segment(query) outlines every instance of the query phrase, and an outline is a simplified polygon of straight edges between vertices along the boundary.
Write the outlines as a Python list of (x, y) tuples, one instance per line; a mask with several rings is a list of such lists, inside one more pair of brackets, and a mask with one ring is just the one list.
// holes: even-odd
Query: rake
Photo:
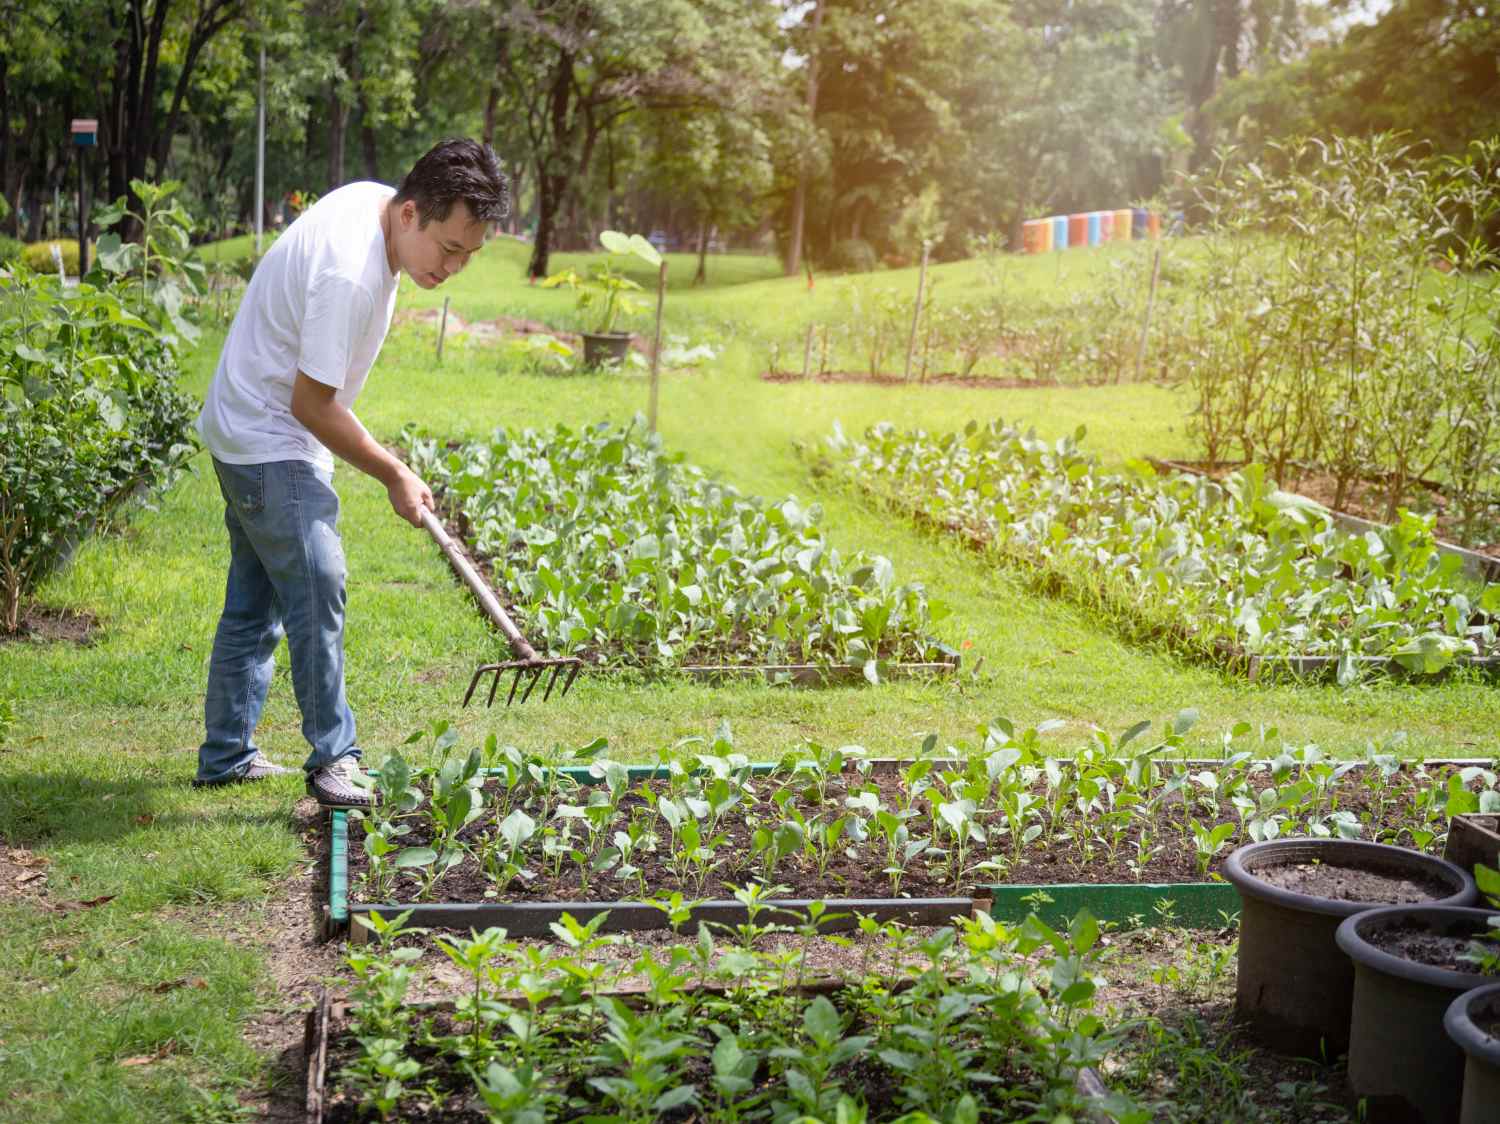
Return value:
[(509, 672), (515, 672), (506, 702), (507, 707), (514, 702), (522, 679), (529, 674), (530, 680), (520, 700), (523, 704), (528, 700), (543, 676), (549, 675), (542, 702), (549, 699), (563, 672), (567, 668), (559, 697), (565, 697), (582, 667), (582, 660), (576, 657), (546, 658), (540, 656), (525, 638), (501, 605), (490, 587), (479, 576), (459, 546), (447, 533), (438, 517), (430, 509), (422, 508), (421, 523), (437, 543), (487, 615), (503, 633), (517, 659), (480, 665), (474, 672), (462, 703), (467, 707), (484, 675), (493, 675), (485, 705), (493, 705), (502, 678)]

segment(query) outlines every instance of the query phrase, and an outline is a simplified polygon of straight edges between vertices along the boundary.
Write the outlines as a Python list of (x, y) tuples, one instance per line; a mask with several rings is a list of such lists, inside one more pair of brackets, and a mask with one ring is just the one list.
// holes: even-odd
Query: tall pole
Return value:
[(657, 430), (659, 383), (659, 370), (662, 329), (662, 318), (668, 263), (663, 258), (659, 270), (654, 341), (650, 377), (648, 407), (648, 421), (649, 431), (654, 434)]
[(265, 118), (265, 50), (263, 40), (259, 52), (259, 68), (257, 122), (257, 149), (255, 175), (255, 256), (258, 260), (261, 255), (264, 215)]
[(85, 170), (86, 153), (81, 145), (78, 149), (78, 200), (79, 222), (79, 281), (88, 272), (87, 216), (85, 194), (86, 183)]

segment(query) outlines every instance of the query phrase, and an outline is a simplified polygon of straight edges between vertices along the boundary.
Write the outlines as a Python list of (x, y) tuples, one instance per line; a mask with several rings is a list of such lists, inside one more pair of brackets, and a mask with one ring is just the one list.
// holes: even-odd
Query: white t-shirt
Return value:
[(213, 456), (224, 463), (250, 464), (281, 460), (304, 460), (332, 471), (333, 454), (290, 413), (296, 371), (337, 389), (336, 400), (347, 408), (355, 401), (387, 333), (395, 305), (398, 275), (390, 269), (380, 221), (381, 205), (395, 194), (393, 188), (373, 182), (357, 182), (332, 191), (303, 213), (271, 247), (254, 271), (227, 338), (198, 421), (198, 431)]

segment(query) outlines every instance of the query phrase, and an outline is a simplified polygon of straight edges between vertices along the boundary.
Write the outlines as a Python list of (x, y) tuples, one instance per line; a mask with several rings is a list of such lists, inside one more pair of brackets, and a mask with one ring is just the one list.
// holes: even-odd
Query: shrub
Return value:
[(873, 247), (863, 239), (849, 238), (838, 242), (833, 249), (832, 262), (833, 268), (856, 272), (872, 272), (878, 267), (878, 259)]
[(177, 335), (156, 327), (127, 308), (117, 286), (84, 287), (69, 295), (65, 315), (55, 285), (23, 273), (9, 283), (10, 299), (0, 317), (0, 630), (15, 632), (23, 603), (47, 575), (63, 564), (80, 539), (119, 517), (127, 501), (144, 487), (171, 480), (192, 454), (192, 402), (175, 387)]
[(52, 251), (54, 244), (60, 248), (65, 270), (70, 276), (77, 276), (79, 263), (79, 250), (77, 241), (72, 239), (54, 239), (27, 244), (21, 254), (21, 262), (28, 268), (35, 272), (53, 274), (57, 272), (56, 263)]
[(20, 259), (25, 249), (25, 244), (19, 240), (8, 236), (0, 235), (0, 268), (7, 268)]

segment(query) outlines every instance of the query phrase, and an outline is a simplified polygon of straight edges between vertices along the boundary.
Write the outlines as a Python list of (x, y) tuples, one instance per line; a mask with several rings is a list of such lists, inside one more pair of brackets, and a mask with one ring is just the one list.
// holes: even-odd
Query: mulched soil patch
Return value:
[[(971, 892), (974, 883), (1023, 884), (1190, 882), (1203, 881), (1188, 821), (1219, 822), (1238, 820), (1239, 814), (1226, 800), (1212, 810), (1203, 804), (1203, 793), (1187, 798), (1178, 792), (1163, 809), (1153, 833), (1159, 849), (1138, 863), (1139, 824), (1123, 825), (1113, 850), (1097, 841), (1084, 856), (1081, 842), (1058, 836), (1049, 846), (1038, 839), (1004, 872), (978, 872), (960, 887), (918, 862), (910, 863), (898, 889), (902, 897), (946, 897)], [(632, 862), (642, 870), (649, 895), (679, 890), (688, 898), (732, 898), (734, 890), (759, 877), (760, 867), (750, 859), (751, 832), (746, 813), (775, 824), (782, 819), (781, 811), (769, 798), (780, 782), (758, 777), (750, 782), (756, 803), (730, 809), (717, 828), (728, 837), (718, 852), (726, 862), (709, 876), (701, 890), (680, 880), (662, 852), (635, 855)], [(612, 900), (639, 897), (639, 880), (618, 881), (609, 873), (592, 878), (586, 891), (581, 888), (574, 863), (566, 859), (557, 878), (533, 860), (534, 879), (515, 882), (501, 894), (474, 861), (466, 861), (439, 878), (432, 900), (450, 902), (508, 901), (513, 902)], [(872, 849), (862, 846), (851, 860), (840, 845), (821, 879), (810, 859), (792, 856), (775, 867), (774, 880), (787, 888), (785, 898), (893, 897), (890, 883)], [(1354, 813), (1364, 825), (1365, 839), (1409, 826), (1409, 793), (1416, 791), (1409, 776), (1394, 777), (1377, 806), (1373, 792), (1351, 772), (1334, 789), (1338, 807)], [(359, 881), (368, 868), (359, 825), (351, 824), (349, 865), (352, 901), (375, 903), (360, 892)], [(900, 777), (877, 771), (868, 780), (880, 786), (883, 805), (896, 808), (901, 799)], [(496, 818), (489, 812), (461, 831), (461, 838), (472, 845), (495, 830)], [(824, 810), (842, 815), (847, 781), (838, 777), (829, 783)], [(431, 838), (425, 815), (417, 814), (401, 846), (427, 845)], [(414, 902), (418, 891), (414, 874), (398, 874), (394, 902)], [(975, 844), (974, 858), (1008, 854), (1008, 841), (996, 832), (989, 846)], [(646, 807), (644, 799), (632, 792), (621, 801), (622, 816), (610, 829), (624, 826), (632, 810)], [(926, 804), (913, 824), (913, 836), (926, 836)], [(487, 781), (486, 803), (497, 804), (498, 781)], [(1223, 849), (1208, 869), (1217, 872), (1229, 850)], [(818, 810), (799, 802), (806, 816)], [(997, 820), (980, 821), (992, 829)], [(575, 823), (575, 841), (582, 827)], [(582, 796), (564, 802), (583, 802)]]
[(1258, 879), (1283, 890), (1328, 900), (1355, 902), (1376, 902), (1390, 904), (1417, 904), (1445, 897), (1450, 893), (1449, 885), (1437, 879), (1382, 873), (1378, 871), (1318, 862), (1275, 864), (1258, 868), (1253, 872)]
[(15, 633), (0, 632), (0, 643), (27, 641), (44, 642), (66, 641), (85, 646), (93, 644), (99, 625), (98, 618), (91, 613), (69, 609), (56, 609), (41, 607), (34, 607), (22, 613)]
[[(1411, 510), (1436, 514), (1436, 536), (1444, 542), (1462, 543), (1458, 516), (1449, 512), (1447, 498), (1437, 484), (1428, 481), (1410, 483), (1405, 503)], [(1387, 490), (1379, 479), (1355, 481), (1337, 510), (1372, 522), (1388, 523), (1386, 508)], [(1335, 478), (1325, 473), (1293, 470), (1294, 474), (1280, 486), (1333, 509), (1337, 491)], [(1216, 479), (1222, 479), (1241, 468), (1241, 464), (1216, 464), (1200, 461), (1180, 461), (1189, 467), (1202, 471)], [(1466, 550), (1500, 559), (1500, 541), (1463, 544)]]
[(1416, 922), (1402, 922), (1395, 924), (1377, 927), (1361, 934), (1368, 943), (1392, 955), (1404, 960), (1452, 971), (1478, 974), (1481, 966), (1463, 957), (1472, 943), (1470, 938), (1433, 933), (1425, 926)]

